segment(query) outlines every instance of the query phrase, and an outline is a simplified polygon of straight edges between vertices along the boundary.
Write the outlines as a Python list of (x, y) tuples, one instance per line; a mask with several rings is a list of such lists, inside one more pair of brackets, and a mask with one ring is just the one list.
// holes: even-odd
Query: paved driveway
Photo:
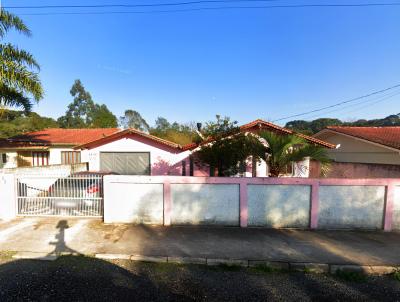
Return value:
[(35, 252), (46, 253), (61, 252), (86, 254), (105, 253), (154, 256), (221, 258), (301, 262), (346, 263), (377, 265), (400, 265), (400, 233), (392, 233), (357, 231), (321, 231), (277, 230), (254, 228), (241, 229), (237, 228), (207, 227), (173, 227), (118, 225), (105, 225), (99, 220), (87, 219), (25, 218), (7, 222), (0, 222), (0, 251)]

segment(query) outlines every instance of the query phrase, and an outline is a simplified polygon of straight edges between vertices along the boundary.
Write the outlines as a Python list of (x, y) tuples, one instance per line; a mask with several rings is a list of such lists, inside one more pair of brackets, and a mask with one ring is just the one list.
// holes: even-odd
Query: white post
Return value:
[(14, 174), (0, 174), (0, 220), (10, 220), (16, 218), (16, 193), (15, 178)]

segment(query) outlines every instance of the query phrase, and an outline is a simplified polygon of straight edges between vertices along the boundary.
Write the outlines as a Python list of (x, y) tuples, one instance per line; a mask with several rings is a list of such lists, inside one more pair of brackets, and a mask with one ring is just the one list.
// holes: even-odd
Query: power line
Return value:
[(337, 103), (332, 105), (328, 106), (302, 113), (283, 117), (275, 120), (272, 122), (275, 122), (292, 118), (310, 114), (311, 113), (319, 112), (327, 109), (332, 108), (356, 101), (362, 99), (388, 91), (392, 90), (396, 88), (400, 87), (400, 84), (398, 84), (393, 86), (377, 91), (355, 98)]
[(391, 95), (375, 102), (368, 104), (364, 106), (361, 106), (357, 108), (347, 112), (347, 113), (352, 112), (358, 111), (365, 108), (369, 107), (378, 103), (380, 103), (389, 99), (400, 94), (400, 92), (398, 93), (397, 93), (393, 95)]
[(400, 3), (360, 3), (358, 4), (314, 4), (292, 5), (277, 5), (255, 6), (228, 6), (206, 7), (199, 7), (183, 9), (167, 10), (158, 10), (136, 11), (105, 11), (95, 12), (91, 11), (83, 12), (54, 12), (32, 13), (22, 13), (18, 15), (27, 15), (31, 16), (40, 15), (97, 15), (120, 14), (140, 14), (163, 13), (170, 13), (189, 12), (194, 11), (217, 10), (224, 10), (247, 9), (269, 9), (302, 8), (337, 8), (372, 7), (391, 7), (400, 6)]
[[(335, 112), (341, 111), (354, 107), (358, 107), (355, 109), (353, 109), (349, 111), (346, 111), (346, 113), (352, 112), (366, 108), (378, 103), (380, 103), (394, 97), (395, 96), (400, 95), (400, 91), (397, 91), (397, 92), (389, 94), (368, 100), (349, 105), (343, 108), (339, 108), (325, 112), (323, 114), (325, 115), (328, 114)], [(321, 112), (321, 114), (318, 114), (307, 117), (307, 119), (313, 119), (321, 117), (322, 114)], [(359, 106), (359, 105), (363, 105), (364, 106)]]
[(85, 5), (49, 5), (27, 6), (7, 6), (3, 8), (8, 9), (33, 9), (54, 8), (109, 8), (122, 7), (126, 8), (143, 7), (150, 7), (173, 6), (179, 6), (201, 4), (228, 3), (247, 2), (270, 2), (283, 1), (281, 0), (200, 0), (196, 1), (174, 2), (161, 3), (141, 4), (107, 4)]

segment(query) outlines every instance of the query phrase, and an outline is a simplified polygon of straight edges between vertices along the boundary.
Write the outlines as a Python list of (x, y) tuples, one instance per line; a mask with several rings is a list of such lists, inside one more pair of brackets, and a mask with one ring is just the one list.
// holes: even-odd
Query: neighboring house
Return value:
[[(42, 166), (60, 164), (70, 164), (88, 162), (89, 171), (111, 171), (121, 174), (148, 175), (180, 175), (209, 176), (209, 171), (196, 165), (191, 156), (200, 146), (196, 144), (191, 144), (184, 146), (159, 138), (135, 129), (47, 129), (40, 131), (28, 133), (0, 141), (0, 148), (1, 160), (0, 168), (11, 168), (27, 166)], [(283, 135), (294, 134), (292, 131), (262, 120), (257, 120), (240, 127), (241, 131), (256, 133), (262, 130), (274, 131)], [(256, 163), (249, 159), (244, 176), (267, 176), (268, 172), (265, 162)], [(309, 163), (306, 159), (305, 163), (296, 163), (287, 176), (295, 176), (308, 177)], [(318, 139), (301, 134), (297, 134), (311, 143), (328, 148), (334, 148), (335, 146)]]
[(337, 149), (327, 150), (334, 162), (329, 177), (400, 177), (400, 127), (357, 127), (331, 126), (314, 135), (314, 137), (339, 146)]
[(40, 131), (28, 133), (0, 141), (0, 152), (2, 160), (2, 168), (10, 168), (32, 166), (43, 166), (61, 164), (72, 164), (87, 162), (91, 171), (113, 171), (121, 174), (158, 175), (164, 175), (171, 174), (180, 175), (181, 161), (182, 157), (187, 157), (190, 151), (185, 151), (181, 146), (134, 129), (122, 130), (117, 128), (103, 129), (47, 129)]
[(36, 166), (43, 166), (59, 164), (68, 164), (79, 163), (82, 161), (80, 152), (73, 149), (76, 145), (86, 143), (112, 134), (121, 130), (115, 128), (110, 129), (47, 129), (39, 131), (26, 133), (22, 135), (15, 136), (8, 139), (0, 139), (0, 168), (10, 168)]
[(182, 161), (190, 156), (190, 150), (182, 146), (135, 129), (126, 129), (90, 142), (76, 146), (74, 150), (80, 150), (83, 160), (89, 163), (89, 169), (95, 171), (112, 171), (121, 174), (150, 175), (182, 175)]
[[(247, 132), (256, 134), (261, 131), (272, 131), (278, 134), (285, 135), (295, 135), (299, 136), (309, 143), (317, 145), (328, 149), (332, 149), (336, 148), (336, 145), (332, 144), (316, 138), (299, 133), (297, 133), (289, 129), (281, 127), (275, 124), (259, 119), (256, 120), (239, 127), (242, 132)], [(263, 161), (256, 163), (252, 159), (248, 159), (245, 173), (243, 173), (243, 176), (250, 177), (268, 177), (268, 168), (265, 162)], [(303, 162), (293, 163), (292, 167), (288, 167), (287, 174), (284, 176), (299, 177), (309, 177), (310, 169), (310, 162), (307, 158)], [(199, 146), (194, 144), (189, 149), (194, 150)]]

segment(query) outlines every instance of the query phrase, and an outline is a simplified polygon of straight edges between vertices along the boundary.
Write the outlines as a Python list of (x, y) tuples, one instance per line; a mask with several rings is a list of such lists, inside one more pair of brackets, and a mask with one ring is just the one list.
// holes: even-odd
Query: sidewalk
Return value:
[(51, 253), (114, 254), (149, 256), (178, 257), (221, 259), (235, 259), (292, 262), (304, 262), (338, 264), (379, 265), (400, 265), (400, 233), (392, 233), (357, 231), (321, 231), (277, 230), (254, 228), (187, 227), (166, 227), (122, 225), (104, 225), (101, 221), (86, 219), (25, 218), (7, 222), (0, 222), (0, 251)]

